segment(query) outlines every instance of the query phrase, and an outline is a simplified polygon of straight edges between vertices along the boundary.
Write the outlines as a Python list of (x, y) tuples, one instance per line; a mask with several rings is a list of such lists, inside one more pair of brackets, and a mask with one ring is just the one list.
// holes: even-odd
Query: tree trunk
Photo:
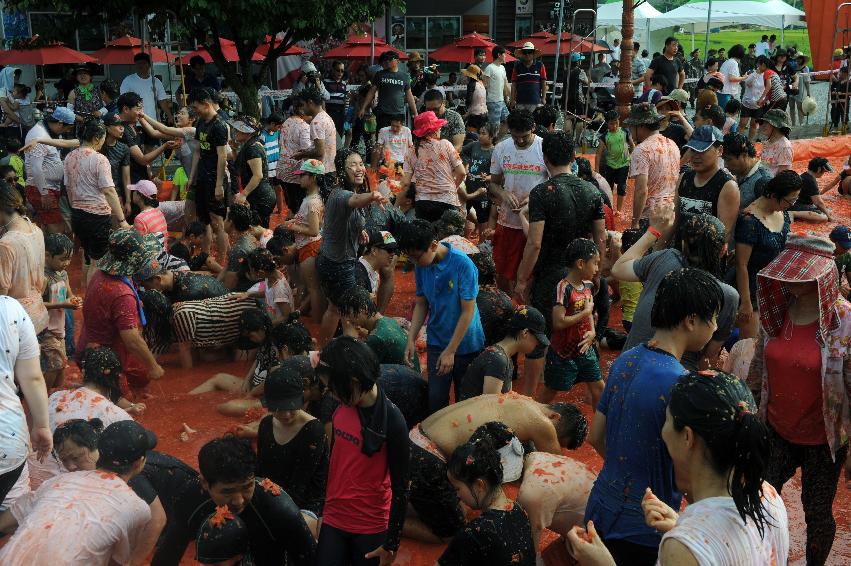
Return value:
[(628, 117), (631, 103), (634, 96), (631, 73), (633, 57), (634, 11), (634, 0), (623, 0), (622, 31), (620, 69), (620, 79), (616, 87), (617, 110), (622, 121)]
[(243, 73), (242, 82), (237, 84), (231, 84), (240, 101), (242, 108), (241, 113), (248, 115), (253, 116), (259, 119), (261, 114), (261, 110), (259, 102), (258, 87), (255, 83), (254, 78), (250, 73)]

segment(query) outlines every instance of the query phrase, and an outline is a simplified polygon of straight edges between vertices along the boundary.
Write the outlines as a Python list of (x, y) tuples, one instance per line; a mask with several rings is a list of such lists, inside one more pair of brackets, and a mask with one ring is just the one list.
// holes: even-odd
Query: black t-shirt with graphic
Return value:
[[(128, 147), (128, 153), (135, 146), (139, 147), (140, 151), (143, 151), (141, 137), (136, 130), (134, 124), (125, 122), (124, 133), (121, 141)], [(143, 165), (139, 163), (131, 157), (129, 157), (131, 184), (134, 184), (141, 180), (149, 178), (148, 169), (147, 165)]]
[(374, 82), (378, 90), (378, 100), (376, 112), (380, 114), (387, 114), (394, 115), (405, 114), (405, 96), (406, 92), (410, 87), (411, 80), (410, 75), (406, 72), (397, 70), (396, 72), (386, 70), (382, 70), (375, 74)]
[(199, 120), (196, 125), (195, 139), (199, 140), (199, 153), (198, 172), (195, 177), (195, 183), (213, 185), (216, 181), (218, 158), (217, 148), (228, 144), (228, 129), (224, 122), (217, 116), (210, 121)]

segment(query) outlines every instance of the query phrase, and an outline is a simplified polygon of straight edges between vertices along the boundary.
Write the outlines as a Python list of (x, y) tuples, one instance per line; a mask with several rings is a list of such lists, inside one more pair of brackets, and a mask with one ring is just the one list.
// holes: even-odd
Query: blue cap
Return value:
[(67, 125), (71, 125), (75, 124), (75, 115), (73, 111), (64, 106), (60, 106), (55, 108), (51, 115), (51, 116), (55, 121), (60, 122)]
[(704, 125), (694, 129), (689, 141), (685, 144), (684, 148), (689, 148), (699, 153), (701, 153), (707, 150), (716, 143), (723, 142), (723, 134), (717, 127), (709, 125)]
[(578, 62), (583, 60), (586, 58), (580, 53), (572, 53), (571, 56), (571, 62)]
[(847, 249), (851, 249), (851, 228), (844, 225), (837, 225), (831, 232), (829, 236), (830, 240), (840, 247)]

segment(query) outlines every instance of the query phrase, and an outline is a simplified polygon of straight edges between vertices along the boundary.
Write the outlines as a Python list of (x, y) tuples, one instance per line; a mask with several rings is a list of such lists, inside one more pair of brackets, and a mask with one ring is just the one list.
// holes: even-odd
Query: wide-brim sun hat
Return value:
[(438, 118), (434, 112), (430, 111), (426, 111), (417, 115), (414, 120), (414, 128), (413, 133), (416, 137), (421, 138), (426, 136), (438, 130), (449, 122), (447, 120)]
[(466, 76), (480, 82), (482, 82), (481, 74), (482, 72), (481, 68), (477, 65), (471, 64), (461, 72)]
[(651, 125), (660, 123), (666, 117), (657, 112), (656, 108), (651, 104), (644, 102), (645, 103), (635, 104), (631, 107), (629, 116), (624, 121), (624, 125), (630, 126)]
[(143, 235), (133, 228), (114, 231), (110, 236), (107, 253), (98, 262), (98, 269), (110, 275), (132, 277), (144, 269), (159, 271), (159, 263), (157, 259), (162, 250), (162, 246), (155, 234), (151, 233)]
[(787, 137), (790, 135), (791, 129), (789, 115), (784, 111), (780, 109), (771, 109), (764, 114), (759, 118), (758, 122), (766, 122), (778, 129)]

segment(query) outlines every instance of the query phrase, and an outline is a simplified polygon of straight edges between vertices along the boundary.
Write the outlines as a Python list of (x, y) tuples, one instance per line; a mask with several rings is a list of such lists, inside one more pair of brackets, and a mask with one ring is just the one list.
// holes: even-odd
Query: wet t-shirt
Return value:
[(234, 291), (244, 292), (253, 286), (255, 282), (248, 278), (248, 257), (259, 245), (256, 239), (251, 234), (246, 234), (237, 239), (228, 252), (228, 260), (226, 270), (230, 272), (234, 272), (238, 274), (238, 280)]
[[(128, 147), (128, 155), (135, 145), (142, 151), (142, 142), (141, 137), (136, 130), (134, 123), (124, 123), (124, 133), (121, 141)], [(143, 165), (139, 163), (131, 157), (129, 157), (130, 173), (130, 180), (132, 185), (143, 179), (149, 178), (147, 165)]]
[(195, 177), (196, 183), (201, 183), (212, 186), (216, 183), (218, 158), (217, 148), (228, 144), (228, 129), (222, 120), (217, 116), (208, 122), (199, 119), (196, 124), (196, 132), (195, 137), (199, 142), (199, 154), (200, 158), (197, 166), (198, 172)]
[(173, 272), (174, 280), (173, 289), (166, 295), (174, 302), (180, 302), (194, 300), (201, 300), (226, 295), (229, 291), (220, 280), (214, 277), (202, 274), (189, 272)]
[[(373, 350), (381, 364), (405, 364), (405, 349), (407, 345), (407, 334), (393, 317), (384, 316), (378, 320), (374, 329), (366, 338), (366, 344)], [(418, 356), (414, 356), (415, 371), (420, 372)]]
[(306, 423), (293, 438), (283, 444), (278, 443), (273, 433), (274, 424), (272, 415), (268, 415), (261, 420), (258, 430), (257, 449), (257, 475), (269, 478), (280, 486), (288, 493), (299, 508), (321, 515), (327, 479), (329, 456), (329, 445), (322, 422), (315, 418)]
[(198, 472), (185, 463), (171, 455), (155, 451), (149, 451), (146, 456), (145, 465), (142, 471), (131, 479), (128, 483), (133, 490), (141, 499), (150, 505), (158, 496), (167, 516), (171, 518), (176, 510), (175, 506), (184, 487), (188, 483), (198, 479)]
[(470, 522), (454, 537), (438, 560), (440, 566), (490, 566), (503, 565), (534, 566), (536, 562), (536, 554), (529, 519), (524, 509), (514, 502), (509, 510), (497, 510), (489, 509)]
[(482, 353), (478, 355), (468, 368), (462, 380), (461, 393), (461, 401), (482, 394), (485, 380), (488, 376), (502, 380), (501, 394), (511, 390), (512, 378), (514, 365), (511, 359), (499, 345), (494, 345), (486, 348)]
[(505, 322), (508, 315), (513, 312), (514, 307), (511, 298), (494, 284), (492, 285), (484, 285), (480, 287), (476, 300), (485, 337), (485, 345), (493, 345), (505, 336)]

